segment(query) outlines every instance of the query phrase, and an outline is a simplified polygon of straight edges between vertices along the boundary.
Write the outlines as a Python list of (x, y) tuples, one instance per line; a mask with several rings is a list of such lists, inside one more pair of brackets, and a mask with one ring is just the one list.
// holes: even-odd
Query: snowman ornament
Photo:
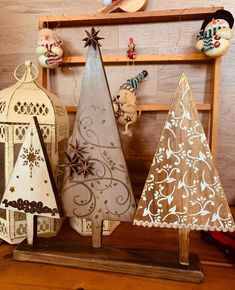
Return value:
[(234, 23), (234, 19), (232, 15), (229, 11), (220, 9), (213, 13), (209, 18), (205, 19), (201, 27), (201, 29), (197, 37), (196, 44), (195, 46), (197, 50), (201, 51), (205, 54), (210, 57), (218, 57), (224, 55), (228, 50), (230, 46), (232, 37), (233, 37), (233, 33), (232, 28)]

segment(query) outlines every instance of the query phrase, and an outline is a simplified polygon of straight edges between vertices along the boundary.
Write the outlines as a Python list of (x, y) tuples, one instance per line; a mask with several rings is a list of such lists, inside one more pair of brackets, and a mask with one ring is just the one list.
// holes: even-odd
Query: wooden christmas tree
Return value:
[(134, 224), (151, 227), (153, 226), (158, 227), (179, 229), (179, 262), (182, 264), (189, 264), (188, 253), (189, 243), (189, 239), (188, 235), (190, 230), (235, 231), (235, 225), (216, 169), (214, 164), (209, 146), (201, 123), (198, 114), (186, 76), (182, 74), (176, 93), (174, 98), (154, 157), (149, 172), (134, 220)]
[(34, 245), (37, 232), (37, 216), (42, 216), (56, 218), (61, 218), (61, 209), (51, 168), (38, 122), (36, 117), (34, 117), (32, 122), (30, 123), (12, 173), (7, 185), (2, 199), (1, 206), (3, 208), (7, 208), (11, 210), (26, 213), (27, 223), (27, 236), (28, 244)]
[(73, 131), (66, 154), (67, 162), (64, 164), (65, 168), (65, 175), (62, 196), (63, 203), (66, 216), (73, 217), (81, 217), (91, 219), (92, 223), (92, 231), (93, 247), (101, 247), (102, 220), (133, 221), (135, 209), (135, 203), (128, 174), (113, 110), (111, 97), (102, 61), (99, 41), (101, 38), (97, 36), (99, 31), (92, 28), (90, 33), (86, 31), (85, 46), (89, 46), (81, 90), (79, 109), (76, 115), (75, 123)]

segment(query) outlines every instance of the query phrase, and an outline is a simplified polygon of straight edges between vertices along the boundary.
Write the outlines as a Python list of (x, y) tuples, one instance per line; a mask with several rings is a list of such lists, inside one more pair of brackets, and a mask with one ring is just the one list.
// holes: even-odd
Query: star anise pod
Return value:
[(93, 171), (94, 169), (93, 164), (94, 166), (94, 163), (89, 161), (90, 160), (81, 160), (80, 165), (79, 163), (80, 167), (80, 168), (78, 172), (77, 173), (78, 175), (83, 174), (84, 178), (86, 178), (90, 173), (90, 175), (94, 175)]
[(78, 174), (80, 166), (79, 160), (80, 160), (75, 154), (71, 157), (66, 151), (65, 154), (68, 160), (68, 161), (69, 162), (62, 165), (69, 168), (69, 178), (72, 179), (74, 174), (74, 173)]
[(68, 145), (72, 148), (72, 152), (79, 158), (84, 159), (84, 158), (83, 154), (87, 153), (84, 149), (87, 147), (85, 146), (80, 146), (77, 139), (76, 140), (76, 144), (74, 145), (69, 143)]
[(85, 31), (87, 35), (87, 37), (82, 40), (86, 42), (85, 43), (84, 47), (91, 46), (92, 44), (92, 48), (93, 47), (95, 51), (97, 46), (101, 46), (101, 43), (100, 45), (99, 40), (104, 39), (102, 38), (97, 36), (100, 30), (96, 31), (95, 30), (93, 26), (90, 33), (86, 29)]

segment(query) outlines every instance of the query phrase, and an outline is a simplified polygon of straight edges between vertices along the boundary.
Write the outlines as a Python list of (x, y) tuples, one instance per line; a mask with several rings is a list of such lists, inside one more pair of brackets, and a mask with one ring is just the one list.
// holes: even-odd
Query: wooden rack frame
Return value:
[[(78, 27), (96, 25), (112, 25), (116, 24), (121, 25), (143, 23), (151, 23), (171, 21), (199, 20), (205, 18), (219, 9), (223, 9), (223, 7), (204, 7), (200, 8), (181, 9), (128, 13), (97, 14), (87, 15), (63, 16), (44, 16), (39, 19), (39, 29), (45, 28), (62, 27)], [(158, 64), (191, 63), (212, 64), (212, 95), (210, 103), (197, 104), (197, 109), (201, 111), (206, 111), (210, 112), (210, 134), (209, 138), (211, 150), (214, 158), (216, 161), (217, 150), (218, 128), (219, 103), (220, 87), (221, 58), (213, 59), (199, 53), (192, 54), (158, 54), (138, 55), (134, 62), (137, 64), (150, 64), (154, 63)], [(130, 60), (124, 55), (104, 55), (103, 60), (105, 65), (125, 64)], [(169, 104), (154, 104), (150, 105), (144, 104), (139, 104), (138, 108), (142, 111), (169, 111)], [(64, 63), (82, 65), (84, 65), (86, 60), (84, 56), (67, 56), (63, 58)], [(39, 82), (45, 87), (47, 87), (47, 73), (46, 69), (39, 66)], [(76, 107), (74, 106), (66, 106), (68, 112), (76, 112)]]

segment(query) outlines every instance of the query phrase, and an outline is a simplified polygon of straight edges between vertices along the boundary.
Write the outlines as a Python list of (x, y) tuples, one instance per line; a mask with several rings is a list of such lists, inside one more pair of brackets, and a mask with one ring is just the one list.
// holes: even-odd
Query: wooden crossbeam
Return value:
[[(136, 60), (135, 58), (135, 63), (151, 63), (155, 62), (160, 63), (164, 63), (171, 62), (169, 63), (178, 62), (212, 62), (213, 60), (214, 59), (208, 57), (204, 54), (200, 53), (192, 53), (190, 54), (149, 54), (137, 55)], [(124, 55), (103, 55), (102, 59), (105, 64), (112, 64), (125, 63), (130, 62), (130, 61), (127, 56), (123, 54)], [(66, 56), (62, 59), (64, 63), (73, 64), (81, 64), (81, 65), (85, 64), (86, 60), (86, 56)]]
[[(151, 112), (158, 111), (167, 111), (170, 109), (170, 105), (168, 104), (140, 104), (138, 105), (137, 106), (138, 110)], [(208, 103), (203, 103), (205, 104), (197, 104), (197, 110), (202, 111), (210, 111), (212, 106)], [(66, 108), (69, 113), (73, 113), (77, 111), (77, 106), (66, 106)]]
[(200, 20), (204, 19), (219, 9), (223, 9), (223, 7), (200, 7), (196, 8), (173, 9), (169, 10), (148, 11), (129, 13), (112, 13), (104, 14), (98, 13), (99, 14), (80, 15), (75, 15), (67, 16), (63, 15), (55, 16), (42, 16), (39, 21), (39, 28), (41, 29), (46, 27), (51, 28), (59, 26), (62, 27), (70, 26), (74, 26), (111, 25), (118, 25), (131, 24), (142, 23), (165, 22), (175, 21), (196, 20)]

